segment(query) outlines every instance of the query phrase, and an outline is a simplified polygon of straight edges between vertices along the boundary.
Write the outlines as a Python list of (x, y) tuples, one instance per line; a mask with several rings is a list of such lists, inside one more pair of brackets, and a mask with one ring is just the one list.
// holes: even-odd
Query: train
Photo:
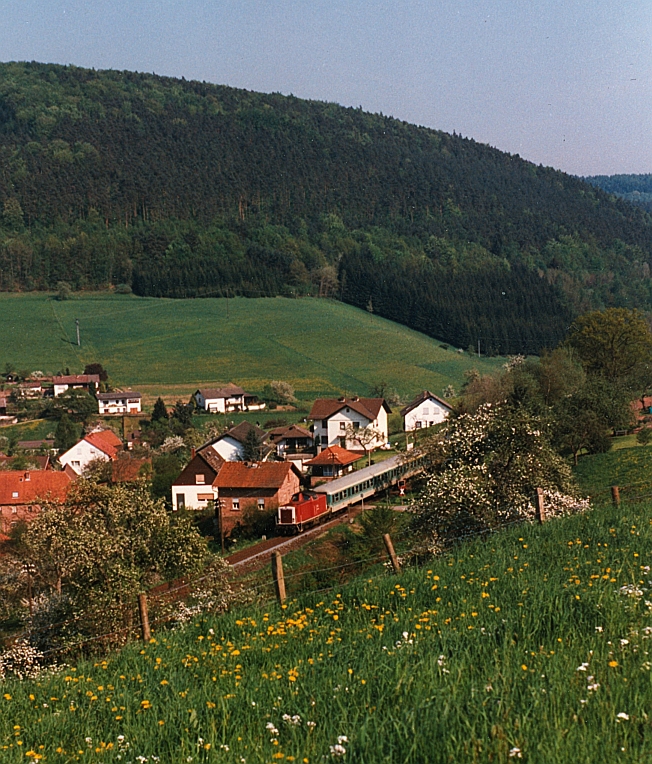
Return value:
[(367, 499), (388, 488), (398, 486), (400, 491), (405, 489), (405, 481), (426, 468), (426, 456), (415, 454), (408, 459), (403, 456), (395, 456), (311, 489), (296, 493), (288, 504), (279, 507), (276, 518), (276, 525), (278, 532), (286, 534), (300, 533), (307, 528), (317, 524), (345, 510), (351, 505)]

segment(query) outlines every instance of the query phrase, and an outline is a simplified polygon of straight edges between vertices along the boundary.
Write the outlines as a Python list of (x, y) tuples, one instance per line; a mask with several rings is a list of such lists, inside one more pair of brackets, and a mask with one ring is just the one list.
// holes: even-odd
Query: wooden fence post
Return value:
[(388, 554), (390, 558), (393, 569), (396, 574), (400, 573), (400, 566), (397, 555), (396, 555), (391, 538), (389, 534), (384, 534), (383, 539)]
[(286, 598), (286, 594), (282, 558), (280, 552), (276, 551), (272, 555), (271, 561), (272, 563), (272, 572), (278, 601), (280, 605), (284, 605)]
[(615, 485), (611, 487), (612, 501), (613, 505), (617, 507), (620, 506), (620, 499), (619, 486)]
[(544, 523), (546, 519), (545, 514), (544, 493), (542, 488), (536, 488), (536, 515), (537, 519), (540, 524)]
[(141, 627), (142, 638), (145, 643), (149, 642), (151, 638), (151, 634), (149, 622), (148, 612), (147, 597), (145, 593), (139, 593), (138, 598), (138, 603)]

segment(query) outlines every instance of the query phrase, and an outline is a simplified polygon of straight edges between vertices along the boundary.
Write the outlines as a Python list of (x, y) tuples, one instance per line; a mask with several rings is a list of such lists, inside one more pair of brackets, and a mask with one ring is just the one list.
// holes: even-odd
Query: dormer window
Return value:
[(12, 498), (18, 498), (19, 496), (19, 495), (18, 491), (13, 491), (12, 494)]

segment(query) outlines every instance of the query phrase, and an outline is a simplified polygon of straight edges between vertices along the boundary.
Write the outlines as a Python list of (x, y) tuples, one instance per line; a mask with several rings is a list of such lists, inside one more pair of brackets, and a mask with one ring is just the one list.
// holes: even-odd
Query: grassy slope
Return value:
[[(286, 379), (306, 398), (345, 391), (366, 395), (372, 385), (384, 381), (408, 399), (426, 387), (438, 395), (450, 383), (459, 389), (465, 370), (475, 366), (485, 372), (499, 363), (498, 359), (484, 360), (441, 349), (437, 341), (397, 324), (337, 302), (312, 299), (241, 299), (221, 300), (171, 300), (96, 293), (59, 303), (45, 294), (0, 294), (0, 322), (4, 328), (0, 340), (0, 359), (14, 363), (19, 369), (54, 371), (67, 366), (73, 371), (81, 371), (86, 363), (98, 361), (105, 365), (114, 384), (132, 385), (150, 396), (165, 392), (171, 399), (189, 395), (198, 385), (232, 381), (258, 393), (269, 379)], [(82, 345), (81, 349), (75, 343), (75, 319), (80, 318)]]
[[(519, 748), (524, 761), (540, 764), (651, 761), (652, 737), (648, 715), (652, 698), (648, 629), (652, 627), (652, 615), (642, 602), (619, 594), (619, 586), (647, 581), (642, 568), (652, 552), (650, 506), (639, 506), (597, 509), (589, 515), (506, 531), (486, 541), (471, 542), (424, 568), (403, 573), (399, 578), (381, 574), (333, 592), (311, 595), (289, 604), (287, 610), (252, 608), (219, 618), (198, 621), (175, 633), (160, 633), (144, 650), (136, 644), (100, 663), (87, 663), (42, 682), (4, 683), (0, 697), (0, 749), (7, 764), (30, 761), (29, 750), (45, 756), (48, 763), (141, 761), (180, 762), (319, 762), (330, 758), (330, 747), (344, 734), (347, 762), (508, 762), (510, 749)], [(283, 720), (283, 714), (301, 716), (300, 725)], [(121, 734), (129, 744), (128, 755), (119, 751)]]
[(610, 486), (619, 485), (622, 496), (652, 494), (652, 446), (635, 446), (611, 451), (607, 453), (581, 457), (578, 465), (573, 471), (582, 491), (593, 496), (607, 496), (610, 492)]

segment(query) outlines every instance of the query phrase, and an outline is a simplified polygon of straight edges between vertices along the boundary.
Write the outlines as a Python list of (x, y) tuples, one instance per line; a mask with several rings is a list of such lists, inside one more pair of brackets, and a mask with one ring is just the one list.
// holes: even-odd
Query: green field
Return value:
[(396, 578), (377, 569), (351, 585), (290, 601), (284, 611), (274, 604), (246, 608), (221, 617), (198, 618), (177, 632), (156, 631), (148, 645), (135, 644), (103, 660), (87, 661), (42, 681), (4, 681), (0, 690), (0, 757), (3, 762), (175, 764), (182, 762), (264, 763), (279, 761), (312, 764), (327, 761), (432, 763), (525, 761), (534, 764), (585, 764), (651, 761), (652, 614), (646, 602), (652, 541), (649, 505), (622, 506), (619, 510), (606, 506), (581, 516), (510, 529), (483, 541), (477, 539)]
[(611, 486), (618, 485), (624, 498), (652, 494), (652, 446), (637, 446), (613, 450), (605, 454), (587, 455), (580, 458), (578, 465), (574, 469), (574, 474), (583, 493), (598, 498), (603, 498), (610, 495)]
[[(305, 298), (297, 300), (280, 298), (171, 300), (96, 293), (77, 295), (74, 300), (60, 302), (43, 293), (0, 294), (0, 320), (4, 330), (0, 339), (0, 363), (12, 363), (19, 369), (55, 372), (66, 367), (77, 373), (89, 362), (103, 362), (113, 384), (137, 387), (150, 399), (161, 393), (171, 400), (191, 394), (197, 386), (233, 381), (253, 392), (260, 392), (269, 379), (282, 379), (291, 382), (303, 398), (347, 392), (365, 395), (374, 384), (384, 382), (408, 400), (424, 388), (438, 394), (450, 383), (459, 391), (464, 371), (474, 366), (484, 373), (500, 364), (498, 359), (482, 359), (440, 348), (438, 341), (377, 316), (334, 301)], [(76, 346), (75, 319), (80, 321), (82, 346)]]

